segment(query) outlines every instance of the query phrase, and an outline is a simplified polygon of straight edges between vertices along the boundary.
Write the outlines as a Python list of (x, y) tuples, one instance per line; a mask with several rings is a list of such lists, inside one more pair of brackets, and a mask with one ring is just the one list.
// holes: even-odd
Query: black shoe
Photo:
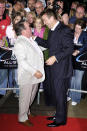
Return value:
[(52, 123), (46, 125), (49, 127), (56, 127), (61, 126), (67, 124), (64, 122), (60, 123), (56, 123), (55, 121)]
[(0, 93), (0, 99), (5, 95), (1, 95)]
[(56, 119), (55, 116), (51, 116), (53, 117), (47, 117), (47, 121), (48, 120), (54, 121)]

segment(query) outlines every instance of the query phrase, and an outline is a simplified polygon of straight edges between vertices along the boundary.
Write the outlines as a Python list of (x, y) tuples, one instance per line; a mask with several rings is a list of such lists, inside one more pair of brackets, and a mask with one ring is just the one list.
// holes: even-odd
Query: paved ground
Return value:
[[(16, 113), (17, 115), (18, 111), (18, 98), (15, 98), (13, 93), (12, 92), (8, 92), (8, 93), (4, 98), (0, 100), (0, 113)], [(87, 96), (86, 98), (81, 100), (80, 104), (76, 105), (77, 106), (72, 106), (71, 103), (71, 101), (68, 102), (68, 116), (70, 117), (74, 117), (87, 118)], [(44, 93), (41, 93), (40, 98), (40, 103), (38, 106), (37, 101), (37, 96), (31, 108), (31, 111), (36, 114), (39, 115), (45, 115), (50, 116), (54, 114), (55, 110), (55, 109), (54, 107), (50, 107), (46, 106), (44, 101), (43, 94)]]

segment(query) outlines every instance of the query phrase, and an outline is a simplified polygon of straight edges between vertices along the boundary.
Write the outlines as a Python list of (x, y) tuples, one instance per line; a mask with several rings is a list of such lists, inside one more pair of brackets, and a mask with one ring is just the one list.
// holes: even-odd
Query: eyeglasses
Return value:
[(81, 14), (85, 14), (82, 12), (76, 11), (76, 13)]

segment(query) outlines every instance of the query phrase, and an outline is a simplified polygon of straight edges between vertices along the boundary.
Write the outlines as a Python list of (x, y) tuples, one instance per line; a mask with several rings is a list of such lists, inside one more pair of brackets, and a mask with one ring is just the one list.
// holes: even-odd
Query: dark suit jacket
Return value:
[(38, 37), (36, 39), (37, 43), (41, 46), (46, 47), (44, 48), (49, 48), (49, 56), (55, 56), (57, 60), (51, 67), (50, 65), (51, 75), (53, 76), (51, 76), (53, 80), (57, 78), (58, 79), (64, 79), (70, 77), (72, 74), (72, 60), (71, 58), (73, 50), (73, 34), (70, 29), (71, 28), (69, 28), (63, 24), (61, 23), (59, 23), (59, 24), (54, 31), (49, 31), (48, 38), (48, 40), (47, 41), (42, 39)]

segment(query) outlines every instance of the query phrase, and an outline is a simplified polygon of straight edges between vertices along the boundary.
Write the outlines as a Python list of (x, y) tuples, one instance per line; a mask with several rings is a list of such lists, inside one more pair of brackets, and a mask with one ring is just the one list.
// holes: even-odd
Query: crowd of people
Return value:
[[(72, 2), (70, 8), (65, 0), (27, 0), (27, 2), (24, 0), (14, 0), (14, 4), (9, 2), (6, 0), (0, 0), (0, 48), (4, 48), (8, 50), (11, 49), (16, 56), (18, 64), (18, 69), (0, 69), (0, 88), (7, 88), (7, 87), (11, 88), (15, 87), (21, 89), (15, 91), (15, 97), (19, 97), (19, 110), (18, 121), (22, 124), (29, 126), (34, 126), (28, 118), (28, 116), (31, 117), (30, 108), (33, 101), (38, 90), (38, 87), (44, 89), (44, 97), (46, 105), (51, 106), (56, 106), (56, 113), (51, 117), (46, 118), (54, 122), (47, 124), (48, 127), (55, 127), (63, 125), (66, 125), (67, 121), (67, 101), (72, 100), (71, 104), (74, 106), (81, 102), (82, 94), (83, 93), (79, 92), (68, 91), (68, 89), (84, 90), (84, 86), (87, 82), (83, 78), (84, 74), (86, 77), (86, 71), (77, 67), (75, 68), (73, 59), (83, 53), (87, 51), (87, 20), (86, 3), (80, 3), (77, 1)], [(6, 94), (7, 90), (0, 90), (0, 99)]]

